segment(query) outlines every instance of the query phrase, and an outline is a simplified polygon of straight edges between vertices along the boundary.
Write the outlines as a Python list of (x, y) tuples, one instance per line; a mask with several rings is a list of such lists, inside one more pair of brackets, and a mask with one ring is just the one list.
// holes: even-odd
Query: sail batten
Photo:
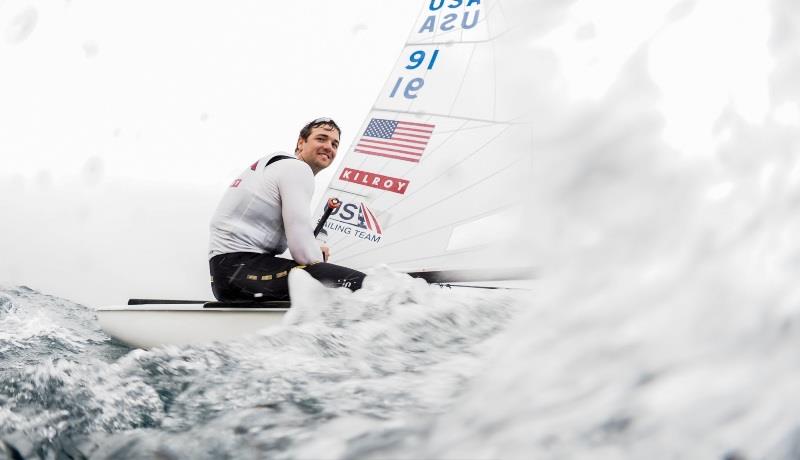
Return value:
[(453, 119), (486, 123), (499, 124), (513, 124), (526, 125), (529, 123), (525, 121), (523, 116), (518, 116), (508, 120), (501, 120), (489, 118), (480, 118), (455, 115), (444, 113), (440, 113), (405, 110), (401, 110), (375, 106), (371, 111), (393, 113), (400, 115), (408, 115), (418, 117), (422, 116), (431, 117), (445, 117)]
[[(504, 37), (504, 36), (513, 31), (513, 29), (508, 29), (494, 36), (485, 39), (471, 40), (464, 40), (457, 42), (460, 44), (483, 44), (490, 43)], [(427, 41), (425, 42), (411, 42), (407, 43), (407, 46), (449, 46), (453, 44), (453, 41)]]

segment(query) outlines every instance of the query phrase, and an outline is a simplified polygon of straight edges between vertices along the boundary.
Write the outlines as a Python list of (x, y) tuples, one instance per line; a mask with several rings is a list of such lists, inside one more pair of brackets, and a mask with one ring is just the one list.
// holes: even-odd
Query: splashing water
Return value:
[[(797, 371), (800, 312), (798, 222), (800, 122), (794, 114), (798, 107), (796, 43), (800, 8), (783, 1), (773, 1), (770, 10), (749, 2), (676, 5), (651, 35), (636, 43), (610, 86), (567, 111), (569, 117), (551, 124), (536, 145), (541, 169), (528, 193), (535, 198), (530, 215), (547, 217), (548, 224), (530, 223), (542, 232), (537, 254), (549, 264), (527, 313), (509, 329), (501, 350), (490, 359), (491, 365), (418, 444), (375, 455), (434, 458), (797, 458), (800, 420), (794, 392), (800, 382)], [(726, 14), (749, 15), (747, 25), (725, 30)], [(676, 46), (688, 30), (696, 34), (697, 43)], [(771, 74), (754, 74), (747, 66), (762, 70), (771, 59), (775, 61)], [(773, 15), (774, 30), (763, 26), (767, 14)], [(707, 40), (713, 19), (723, 22)], [(726, 55), (723, 45), (740, 51), (739, 55)]]
[[(348, 439), (320, 441), (316, 431), (355, 430), (353, 436), (371, 435), (375, 426), (391, 426), (397, 418), (430, 417), (446, 407), (482, 365), (482, 345), (498, 333), (514, 313), (514, 298), (506, 293), (458, 292), (427, 285), (421, 281), (380, 269), (371, 274), (361, 292), (326, 289), (302, 272), (292, 274), (293, 308), (282, 326), (242, 340), (199, 347), (167, 347), (150, 351), (135, 350), (118, 359), (110, 353), (111, 342), (95, 341), (68, 357), (48, 359), (10, 370), (4, 361), (5, 378), (0, 390), (4, 410), (0, 411), (0, 434), (27, 454), (82, 452), (96, 458), (141, 458), (167, 454), (182, 458), (264, 458), (293, 458), (304, 452), (319, 456), (317, 449), (345, 453)], [(72, 344), (64, 334), (51, 347)], [(45, 296), (30, 291), (31, 299)], [(14, 301), (14, 290), (4, 291)]]

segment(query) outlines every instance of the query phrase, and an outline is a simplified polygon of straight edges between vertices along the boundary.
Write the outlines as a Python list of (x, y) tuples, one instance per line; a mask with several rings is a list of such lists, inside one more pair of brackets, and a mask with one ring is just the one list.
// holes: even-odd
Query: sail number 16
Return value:
[[(397, 80), (388, 97), (395, 97), (402, 88), (401, 94), (408, 99), (415, 99), (419, 90), (424, 86), (424, 79), (420, 77), (413, 78), (407, 81), (401, 75)], [(410, 64), (405, 66), (405, 69), (412, 70), (418, 69), (425, 64), (426, 60), (428, 61), (425, 67), (428, 70), (432, 70), (437, 59), (439, 50), (435, 49), (431, 54), (429, 59), (425, 51), (421, 50), (414, 51), (409, 57)]]

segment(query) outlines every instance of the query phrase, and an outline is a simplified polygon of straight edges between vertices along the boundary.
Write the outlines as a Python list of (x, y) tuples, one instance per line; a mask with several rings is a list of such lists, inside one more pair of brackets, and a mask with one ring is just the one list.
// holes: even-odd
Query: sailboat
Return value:
[[(531, 129), (515, 99), (515, 87), (505, 79), (514, 73), (514, 55), (503, 47), (502, 39), (511, 27), (513, 7), (500, 0), (424, 0), (421, 12), (390, 75), (323, 195), (323, 204), (334, 198), (342, 202), (324, 221), (324, 233), (338, 264), (362, 269), (381, 264), (433, 283), (470, 283), (529, 278), (534, 270), (513, 242), (521, 227), (525, 197), (513, 185), (522, 183), (532, 164), (530, 152)], [(225, 302), (131, 299), (127, 305), (97, 309), (99, 323), (108, 335), (131, 346), (145, 348), (168, 344), (194, 344), (238, 337), (279, 323), (290, 306), (287, 302)], [(314, 221), (320, 220), (327, 207), (318, 208)]]

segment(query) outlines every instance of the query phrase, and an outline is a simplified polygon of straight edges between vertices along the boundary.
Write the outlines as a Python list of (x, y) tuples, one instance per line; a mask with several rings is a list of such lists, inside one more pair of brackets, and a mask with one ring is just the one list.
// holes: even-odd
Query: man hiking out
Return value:
[[(312, 121), (303, 127), (297, 140), (294, 157), (278, 152), (263, 157), (246, 169), (227, 189), (210, 223), (209, 261), (213, 294), (219, 300), (288, 300), (288, 272), (294, 268), (306, 270), (311, 276), (330, 286), (344, 286), (354, 290), (360, 288), (365, 275), (359, 271), (328, 263), (329, 249), (315, 240), (309, 210), (314, 188), (314, 176), (333, 162), (339, 145), (341, 130), (331, 118), (320, 118)], [(292, 259), (277, 257), (288, 248)]]

